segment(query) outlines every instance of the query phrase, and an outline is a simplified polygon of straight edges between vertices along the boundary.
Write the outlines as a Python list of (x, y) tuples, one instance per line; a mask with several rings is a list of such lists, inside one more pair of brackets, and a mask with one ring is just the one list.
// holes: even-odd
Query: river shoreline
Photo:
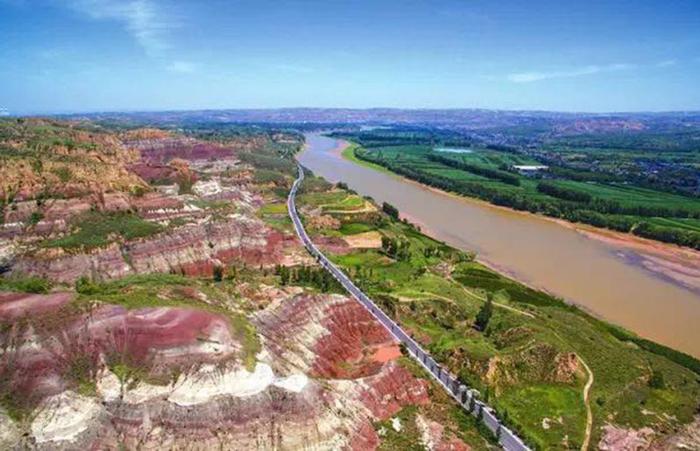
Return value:
[(479, 262), (503, 275), (562, 299), (607, 322), (619, 325), (641, 336), (696, 356), (700, 356), (700, 334), (696, 325), (700, 312), (700, 294), (695, 288), (700, 270), (697, 252), (624, 234), (591, 228), (526, 212), (520, 212), (434, 189), (392, 173), (377, 170), (355, 161), (350, 161), (341, 155), (349, 143), (315, 133), (307, 135), (307, 146), (297, 157), (310, 170), (332, 182), (342, 181), (362, 195), (372, 196), (377, 202), (389, 202), (398, 208), (403, 217), (419, 226), (427, 234), (454, 247), (476, 253)]
[[(700, 295), (700, 251), (644, 238), (630, 234), (568, 221), (526, 211), (515, 210), (504, 206), (498, 206), (483, 200), (460, 195), (422, 184), (416, 181), (387, 170), (391, 176), (441, 195), (450, 197), (454, 199), (514, 214), (551, 222), (575, 231), (589, 239), (596, 240), (622, 247), (636, 254), (637, 258), (627, 257), (630, 261), (654, 275)], [(523, 279), (517, 274), (494, 262), (477, 255), (477, 261), (494, 270), (529, 286), (557, 296), (546, 288)], [(331, 153), (354, 164), (358, 164), (343, 155), (343, 151), (350, 146), (350, 142), (338, 139), (339, 144)], [(420, 226), (428, 235), (435, 236), (427, 225), (416, 218), (403, 214), (412, 222)], [(375, 169), (367, 165), (371, 169)]]

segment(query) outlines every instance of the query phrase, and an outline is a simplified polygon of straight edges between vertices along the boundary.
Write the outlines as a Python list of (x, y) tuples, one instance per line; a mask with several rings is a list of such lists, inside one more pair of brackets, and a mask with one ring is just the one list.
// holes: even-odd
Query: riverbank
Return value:
[[(495, 205), (486, 201), (449, 192), (429, 186), (394, 173), (382, 166), (359, 159), (354, 154), (355, 145), (339, 139), (339, 146), (332, 153), (353, 163), (394, 176), (404, 181), (429, 190), (437, 194), (489, 208), (540, 220), (548, 221), (573, 230), (588, 238), (626, 249), (629, 254), (620, 254), (619, 257), (671, 283), (700, 295), (700, 251), (644, 238), (630, 234), (550, 217), (525, 211), (516, 210), (503, 206)], [(477, 260), (488, 267), (529, 286), (554, 294), (545, 287), (519, 277), (518, 274), (495, 262), (477, 255)], [(406, 217), (412, 222), (418, 225), (430, 235), (435, 236), (427, 225), (416, 217)]]

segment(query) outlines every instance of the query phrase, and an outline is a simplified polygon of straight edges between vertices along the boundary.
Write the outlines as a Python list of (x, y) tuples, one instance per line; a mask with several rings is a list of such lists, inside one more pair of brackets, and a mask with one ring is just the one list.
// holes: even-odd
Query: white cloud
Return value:
[(509, 81), (517, 83), (527, 83), (550, 79), (563, 78), (570, 78), (595, 74), (605, 72), (611, 72), (630, 69), (635, 66), (628, 64), (618, 63), (607, 65), (590, 65), (566, 70), (545, 72), (535, 71), (522, 72), (510, 74), (507, 77)]
[(187, 61), (174, 61), (166, 67), (167, 71), (178, 73), (191, 73), (195, 72), (197, 68), (197, 64)]
[(677, 60), (675, 59), (670, 59), (662, 61), (661, 61), (655, 65), (658, 67), (667, 67), (674, 66), (677, 64)]
[(127, 31), (145, 50), (149, 55), (154, 56), (160, 55), (168, 48), (167, 37), (167, 32), (175, 26), (162, 9), (152, 0), (67, 0), (67, 6), (96, 20), (112, 20), (122, 23)]

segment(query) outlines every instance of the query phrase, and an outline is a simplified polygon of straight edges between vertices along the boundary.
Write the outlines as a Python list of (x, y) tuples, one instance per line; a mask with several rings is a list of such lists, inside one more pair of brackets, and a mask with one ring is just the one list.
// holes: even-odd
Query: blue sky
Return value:
[(255, 0), (179, 1), (151, 0), (0, 0), (0, 108), (15, 113), (221, 108), (258, 108), (299, 106), (534, 109), (576, 111), (700, 110), (700, 1), (597, 0), (459, 1), (369, 0), (277, 1)]

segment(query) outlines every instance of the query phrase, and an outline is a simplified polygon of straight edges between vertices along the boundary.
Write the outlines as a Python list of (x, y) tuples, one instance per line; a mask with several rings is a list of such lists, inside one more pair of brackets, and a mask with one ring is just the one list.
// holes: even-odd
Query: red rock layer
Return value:
[(417, 379), (406, 369), (393, 362), (386, 364), (380, 373), (363, 380), (366, 385), (365, 389), (360, 392), (359, 398), (363, 405), (367, 407), (377, 419), (386, 419), (394, 415), (406, 405), (422, 405), (430, 403), (427, 389), (428, 385), (425, 380)]
[[(222, 316), (198, 309), (162, 307), (128, 310), (123, 307), (110, 305), (99, 307), (87, 314), (81, 314), (74, 310), (56, 316), (56, 310), (70, 299), (71, 294), (33, 295), (21, 297), (15, 294), (1, 293), (0, 298), (11, 299), (0, 305), (0, 315), (9, 327), (3, 331), (0, 341), (4, 348), (0, 358), (0, 376), (3, 381), (3, 388), (13, 390), (13, 396), (38, 398), (62, 392), (74, 382), (70, 378), (89, 377), (94, 374), (101, 360), (110, 359), (142, 367), (155, 375), (168, 373), (170, 369), (187, 367), (198, 364), (216, 362), (234, 356), (240, 347), (231, 334), (229, 320)], [(13, 321), (19, 311), (32, 315), (25, 324)], [(41, 305), (41, 299), (53, 307)], [(3, 309), (8, 304), (11, 308)]]
[(151, 164), (168, 164), (172, 159), (177, 158), (188, 160), (213, 160), (232, 156), (234, 152), (232, 148), (219, 145), (214, 143), (202, 142), (185, 138), (167, 138), (134, 142), (129, 144), (140, 151), (142, 161)]
[(313, 373), (321, 377), (346, 379), (361, 377), (377, 373), (382, 366), (382, 362), (374, 360), (377, 348), (395, 348), (396, 344), (388, 332), (358, 303), (353, 300), (327, 307), (326, 316), (322, 324), (330, 332), (318, 340), (314, 349), (318, 356), (313, 365)]
[(55, 293), (46, 295), (26, 293), (0, 292), (0, 322), (7, 322), (14, 321), (20, 318), (33, 317), (57, 310), (68, 303), (74, 296), (71, 292)]
[(12, 268), (12, 272), (37, 276), (64, 283), (73, 283), (82, 275), (102, 279), (112, 279), (135, 273), (170, 272), (192, 275), (211, 275), (215, 265), (243, 262), (250, 265), (273, 265), (282, 259), (285, 242), (283, 235), (269, 228), (259, 220), (250, 218), (231, 218), (225, 221), (207, 224), (192, 224), (146, 239), (128, 242), (121, 246), (115, 244), (86, 253), (67, 254), (57, 250), (46, 250), (34, 255), (26, 255), (19, 258)]
[(321, 296), (299, 295), (285, 301), (275, 309), (262, 313), (258, 320), (261, 332), (268, 338), (268, 346), (278, 359), (283, 360), (288, 353), (309, 354), (314, 356), (306, 361), (305, 370), (317, 377), (345, 379), (358, 378), (378, 373), (383, 363), (375, 358), (379, 349), (388, 348), (395, 348), (396, 344), (386, 330), (359, 304), (355, 301), (343, 296)]

